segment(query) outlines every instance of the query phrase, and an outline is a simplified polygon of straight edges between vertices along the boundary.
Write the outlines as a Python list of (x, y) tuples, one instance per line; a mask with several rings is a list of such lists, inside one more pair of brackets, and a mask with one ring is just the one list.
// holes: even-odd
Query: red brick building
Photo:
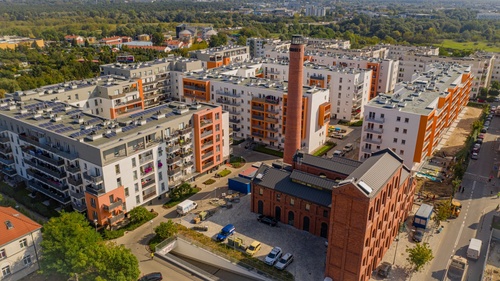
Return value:
[(407, 218), (411, 210), (415, 185), (408, 168), (403, 165), (403, 160), (390, 150), (382, 150), (374, 154), (364, 162), (337, 157), (327, 159), (298, 152), (294, 158), (293, 169), (278, 169), (263, 165), (258, 170), (252, 184), (252, 211), (275, 217), (279, 220), (311, 233), (328, 239), (328, 246), (325, 275), (335, 280), (369, 280), (371, 273), (379, 263), (397, 234), (401, 223)]

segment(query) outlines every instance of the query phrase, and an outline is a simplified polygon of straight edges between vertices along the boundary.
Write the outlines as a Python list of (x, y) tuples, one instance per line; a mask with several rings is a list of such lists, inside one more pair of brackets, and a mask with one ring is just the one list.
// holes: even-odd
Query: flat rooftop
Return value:
[(433, 68), (426, 72), (411, 83), (400, 83), (396, 88), (400, 87), (392, 94), (381, 94), (369, 101), (367, 105), (374, 107), (392, 109), (422, 115), (427, 115), (437, 108), (438, 101), (439, 97), (444, 97), (449, 94), (447, 90), (461, 84), (461, 78), (462, 74), (470, 72), (470, 66), (466, 66), (454, 64), (435, 64)]

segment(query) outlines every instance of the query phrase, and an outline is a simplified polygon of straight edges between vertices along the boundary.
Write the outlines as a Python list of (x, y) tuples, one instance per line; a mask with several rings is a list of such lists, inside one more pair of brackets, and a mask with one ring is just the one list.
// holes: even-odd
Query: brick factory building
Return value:
[(328, 243), (325, 276), (338, 280), (369, 280), (372, 272), (380, 262), (396, 236), (400, 225), (408, 216), (412, 208), (415, 184), (408, 168), (403, 164), (403, 160), (393, 152), (387, 149), (375, 153), (368, 159), (363, 162), (337, 157), (328, 159), (297, 152), (291, 167), (284, 169), (275, 168), (264, 165), (259, 168), (252, 182), (252, 198), (251, 211), (274, 217), (280, 221), (311, 233), (328, 239)]

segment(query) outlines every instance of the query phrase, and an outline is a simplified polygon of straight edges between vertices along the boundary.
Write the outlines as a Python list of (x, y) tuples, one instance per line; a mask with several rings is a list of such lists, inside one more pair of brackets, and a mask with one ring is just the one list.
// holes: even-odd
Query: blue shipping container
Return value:
[(246, 178), (239, 177), (236, 177), (228, 179), (228, 188), (235, 191), (239, 192), (243, 194), (247, 194), (251, 192), (251, 180)]
[(424, 229), (428, 226), (427, 225), (430, 220), (433, 210), (433, 206), (426, 204), (422, 204), (416, 213), (414, 218), (413, 225), (415, 227)]

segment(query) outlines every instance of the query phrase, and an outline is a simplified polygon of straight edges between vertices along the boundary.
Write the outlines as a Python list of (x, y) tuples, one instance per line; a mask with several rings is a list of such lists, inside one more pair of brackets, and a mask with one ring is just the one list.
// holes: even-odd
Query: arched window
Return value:
[(264, 201), (260, 200), (258, 202), (258, 214), (263, 214), (263, 209), (264, 207), (263, 202)]
[(294, 225), (294, 213), (293, 211), (289, 211), (288, 216), (288, 224), (292, 226)]
[(310, 220), (308, 216), (304, 216), (303, 221), (303, 228), (301, 228), (305, 231), (309, 232), (309, 230)]
[(321, 223), (320, 236), (324, 238), (328, 238), (328, 225), (324, 222)]

